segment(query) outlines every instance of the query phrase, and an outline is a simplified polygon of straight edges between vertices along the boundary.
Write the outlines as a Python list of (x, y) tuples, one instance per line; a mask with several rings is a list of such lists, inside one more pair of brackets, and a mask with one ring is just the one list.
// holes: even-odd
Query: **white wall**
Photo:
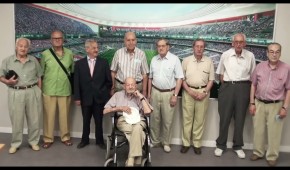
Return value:
[[(15, 36), (14, 15), (14, 4), (0, 4), (0, 21), (1, 25), (0, 34), (0, 49), (1, 53), (0, 57), (0, 61), (2, 64), (2, 60), (6, 57), (13, 54), (14, 52), (15, 44), (14, 46), (15, 40)], [(9, 117), (7, 99), (7, 86), (2, 83), (0, 83), (0, 132), (12, 131), (11, 130), (11, 125)]]
[[(1, 53), (0, 58), (0, 62), (4, 58), (14, 53), (14, 42), (15, 38), (14, 19), (14, 8), (13, 4), (0, 4), (0, 20), (1, 26), (0, 37), (0, 49)], [(290, 54), (289, 42), (290, 32), (290, 24), (289, 20), (290, 16), (290, 4), (278, 4), (276, 10), (276, 14), (274, 36), (274, 40), (282, 44), (282, 60), (289, 64), (290, 64), (290, 57), (286, 55)], [(210, 99), (210, 101), (203, 139), (203, 146), (215, 147), (215, 141), (218, 135), (219, 123), (219, 117), (217, 109), (217, 99)], [(11, 125), (8, 112), (7, 101), (7, 87), (0, 82), (0, 132), (11, 133)], [(80, 107), (77, 107), (72, 104), (71, 121), (72, 128), (71, 133), (73, 137), (81, 137), (82, 125), (82, 119)], [(172, 144), (181, 144), (181, 130), (180, 126), (181, 122), (181, 100), (179, 100), (175, 116), (175, 121), (174, 123)], [(252, 149), (252, 141), (253, 129), (251, 116), (247, 115), (245, 124), (244, 135), (245, 149)], [(290, 127), (290, 116), (288, 116), (284, 125), (284, 131), (282, 136), (281, 151), (290, 152), (290, 134), (286, 132)], [(110, 116), (104, 116), (104, 131), (105, 135), (110, 134), (111, 126)], [(233, 132), (233, 124), (231, 124), (229, 132), (228, 143), (229, 143), (228, 147), (231, 147), (231, 144)], [(91, 126), (92, 132), (90, 136), (94, 139), (94, 126), (92, 122)], [(55, 129), (58, 129), (57, 124)], [(58, 130), (55, 134), (58, 135)]]

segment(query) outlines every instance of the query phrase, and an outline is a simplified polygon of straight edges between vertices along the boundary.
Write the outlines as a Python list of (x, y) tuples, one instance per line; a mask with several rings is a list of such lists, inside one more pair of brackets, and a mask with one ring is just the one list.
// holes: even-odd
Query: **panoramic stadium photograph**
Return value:
[[(206, 40), (206, 46), (204, 54), (212, 58), (216, 71), (222, 52), (232, 47), (232, 35), (239, 32), (243, 32), (247, 37), (247, 45), (245, 48), (253, 52), (256, 58), (256, 64), (266, 59), (266, 46), (272, 41), (273, 37), (275, 10), (275, 4), (225, 4), (221, 3), (217, 4), (210, 3), (206, 4), (92, 4), (71, 4), (67, 3), (63, 4), (56, 4), (35, 3), (31, 4), (15, 4), (15, 14), (16, 38), (21, 37), (26, 37), (32, 39), (31, 54), (39, 58), (42, 51), (50, 46), (50, 32), (55, 29), (59, 29), (63, 31), (66, 37), (65, 46), (71, 49), (75, 55), (75, 61), (85, 56), (84, 41), (89, 38), (95, 38), (100, 46), (99, 57), (107, 59), (110, 64), (116, 50), (124, 46), (123, 39), (126, 32), (131, 31), (136, 33), (138, 49), (139, 48), (145, 51), (149, 66), (153, 56), (157, 55), (155, 42), (160, 38), (165, 38), (169, 40), (170, 44), (170, 52), (178, 56), (180, 60), (192, 54), (192, 41), (197, 38), (202, 38)], [(212, 90), (211, 97), (217, 97), (216, 85)], [(215, 85), (218, 84), (218, 77), (216, 77)]]
[(0, 166), (71, 166), (86, 167), (137, 166), (141, 167), (160, 166), (211, 166), (215, 167), (234, 166), (289, 166), (290, 146), (289, 124), (290, 86), (289, 29), (290, 4), (272, 3), (166, 3), (105, 3), (8, 3), (0, 5), (2, 26), (1, 31), (1, 83), (0, 141)]

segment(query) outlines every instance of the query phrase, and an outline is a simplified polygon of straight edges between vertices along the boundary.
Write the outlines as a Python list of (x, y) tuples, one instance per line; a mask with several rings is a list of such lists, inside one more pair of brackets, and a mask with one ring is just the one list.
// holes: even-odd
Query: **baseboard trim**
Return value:
[[(216, 142), (214, 141), (203, 140), (202, 142), (202, 146), (209, 147), (216, 147)], [(12, 133), (12, 128), (8, 127), (0, 127), (0, 133)], [(182, 145), (182, 142), (180, 138), (173, 138), (171, 142), (171, 144), (180, 145)], [(280, 152), (290, 152), (290, 146), (280, 146)], [(81, 132), (71, 132), (71, 137), (80, 138), (81, 138), (82, 134)], [(249, 150), (253, 149), (253, 144), (249, 143), (245, 143), (243, 148), (245, 149), (249, 149)], [(89, 139), (95, 139), (95, 134), (93, 133), (91, 133), (89, 137), (91, 138)], [(232, 142), (227, 142), (227, 145), (229, 149), (231, 145), (232, 147)], [(55, 136), (59, 136), (59, 131), (55, 131), (54, 134)], [(24, 128), (23, 134), (27, 134), (27, 128)], [(107, 136), (111, 134), (104, 134), (104, 139), (107, 139)], [(43, 132), (41, 129), (41, 134), (42, 136)]]
[[(210, 141), (206, 140), (208, 141), (203, 140), (202, 142), (202, 146), (209, 147), (216, 147), (216, 141)], [(171, 144), (182, 145), (182, 142), (180, 138), (173, 138)], [(290, 146), (280, 146), (280, 152), (290, 152)], [(252, 150), (253, 148), (253, 144), (251, 143), (245, 143), (243, 149), (245, 149)], [(232, 142), (227, 142), (227, 143), (228, 148), (232, 148), (229, 146), (232, 146)]]

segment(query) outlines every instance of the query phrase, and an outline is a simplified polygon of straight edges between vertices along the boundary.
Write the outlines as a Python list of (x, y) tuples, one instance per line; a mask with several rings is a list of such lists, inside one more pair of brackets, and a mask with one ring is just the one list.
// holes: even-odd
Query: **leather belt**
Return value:
[(236, 84), (245, 83), (250, 83), (250, 81), (246, 80), (248, 81), (224, 81), (224, 83)]
[(282, 101), (283, 100), (264, 100), (256, 98), (257, 100), (264, 103), (265, 104), (278, 103)]
[(11, 88), (16, 89), (19, 90), (17, 89), (23, 90), (24, 89), (31, 88), (36, 85), (38, 84), (36, 82), (35, 84), (24, 86), (8, 86)]
[[(125, 84), (124, 83), (116, 78), (114, 79), (121, 84)], [(137, 84), (141, 83), (141, 81), (136, 81), (136, 85)]]
[(176, 87), (169, 89), (160, 89), (155, 86), (152, 84), (153, 87), (157, 90), (161, 92), (169, 92), (174, 90), (175, 88)]
[(188, 86), (188, 87), (192, 88), (197, 89), (205, 88), (206, 86), (207, 85), (203, 86), (199, 86), (197, 87), (191, 86), (187, 84)]

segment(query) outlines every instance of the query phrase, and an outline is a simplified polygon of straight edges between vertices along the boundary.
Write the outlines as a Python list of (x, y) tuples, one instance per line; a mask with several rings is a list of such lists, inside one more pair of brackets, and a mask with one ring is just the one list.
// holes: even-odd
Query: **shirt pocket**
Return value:
[(202, 73), (202, 80), (206, 85), (207, 83), (208, 82), (210, 73), (209, 70), (203, 70)]

